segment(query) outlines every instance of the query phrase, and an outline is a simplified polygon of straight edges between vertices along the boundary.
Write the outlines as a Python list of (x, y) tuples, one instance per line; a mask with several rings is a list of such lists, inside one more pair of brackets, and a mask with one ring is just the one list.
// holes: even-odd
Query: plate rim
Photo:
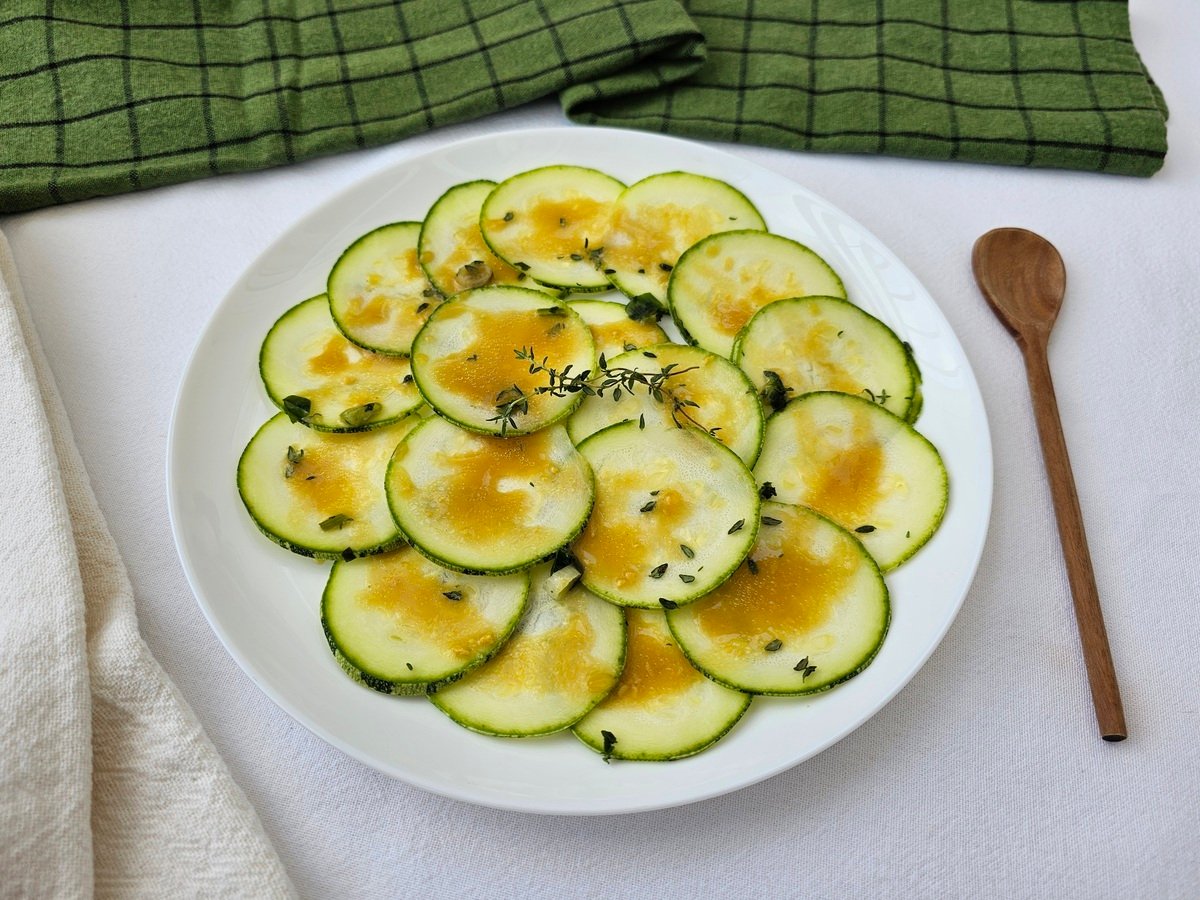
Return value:
[[(713, 144), (628, 129), (560, 125), (529, 128), (516, 127), (453, 141), (390, 162), (343, 185), (287, 226), (252, 259), (209, 314), (183, 366), (168, 423), (165, 467), (168, 515), (173, 541), (189, 587), (207, 623), (233, 661), (276, 706), (323, 741), (374, 770), (434, 794), (467, 803), (522, 813), (583, 816), (628, 814), (688, 805), (737, 791), (780, 774), (821, 753), (867, 723), (895, 699), (937, 651), (960, 612), (977, 574), (988, 535), (994, 496), (994, 452), (986, 409), (975, 373), (959, 338), (932, 294), (890, 247), (852, 216), (796, 180)], [(684, 797), (652, 799), (612, 806), (572, 805), (522, 798), (520, 802), (507, 796), (482, 796), (477, 789), (463, 789), (390, 764), (350, 742), (296, 706), (280, 692), (252, 658), (239, 651), (237, 643), (208, 600), (182, 533), (178, 434), (182, 407), (200, 356), (218, 322), (244, 290), (259, 261), (278, 251), (297, 231), (318, 221), (363, 183), (418, 163), (433, 162), (448, 152), (469, 145), (512, 139), (525, 140), (556, 137), (568, 132), (583, 133), (596, 138), (643, 139), (702, 151), (737, 167), (786, 182), (795, 194), (837, 213), (885, 253), (891, 262), (910, 278), (941, 321), (964, 362), (965, 387), (978, 414), (982, 431), (976, 437), (983, 454), (977, 461), (983, 478), (979, 529), (974, 545), (970, 546), (962, 591), (931, 638), (927, 649), (912, 661), (873, 707), (797, 755), (712, 788), (701, 787)]]

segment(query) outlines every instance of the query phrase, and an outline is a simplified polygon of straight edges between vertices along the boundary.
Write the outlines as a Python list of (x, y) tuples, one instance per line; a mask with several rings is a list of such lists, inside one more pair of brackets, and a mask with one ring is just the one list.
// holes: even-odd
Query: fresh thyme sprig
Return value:
[[(609, 367), (604, 354), (600, 355), (596, 370), (586, 369), (573, 373), (573, 363), (560, 370), (549, 365), (547, 356), (539, 362), (532, 346), (514, 350), (518, 359), (528, 361), (530, 375), (544, 374), (549, 383), (533, 389), (533, 395), (546, 394), (557, 397), (578, 393), (588, 396), (604, 396), (608, 394), (617, 401), (625, 394), (632, 394), (641, 386), (658, 402), (668, 403), (668, 391), (665, 387), (668, 380), (692, 371), (698, 367), (679, 368), (675, 363), (666, 364), (657, 372), (645, 372), (626, 367)], [(495, 399), (496, 414), (488, 422), (500, 422), (502, 437), (511, 428), (517, 428), (516, 416), (528, 413), (530, 395), (515, 384), (498, 393)], [(684, 427), (681, 418), (713, 434), (717, 429), (705, 429), (688, 411), (688, 407), (699, 408), (697, 403), (670, 395), (672, 418), (677, 427)]]

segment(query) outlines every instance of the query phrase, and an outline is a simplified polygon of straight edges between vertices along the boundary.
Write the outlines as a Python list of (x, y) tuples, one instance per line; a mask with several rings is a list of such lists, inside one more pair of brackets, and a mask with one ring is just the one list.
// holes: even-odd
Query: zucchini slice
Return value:
[(547, 372), (531, 372), (532, 360), (561, 372), (571, 368), (576, 372), (592, 369), (596, 359), (591, 331), (572, 308), (535, 291), (509, 286), (491, 286), (463, 293), (437, 308), (413, 343), (412, 372), (419, 391), (439, 414), (465, 428), (487, 434), (526, 434), (569, 416), (579, 402), (583, 393), (566, 393), (560, 396), (535, 391), (550, 384)]
[(260, 373), (270, 401), (318, 432), (359, 432), (383, 427), (398, 421), (423, 402), (413, 380), (408, 359), (374, 353), (349, 341), (334, 324), (326, 295), (319, 295), (296, 305), (277, 320), (262, 343), (259, 360)]
[(352, 342), (371, 351), (392, 355), (408, 355), (413, 339), (434, 306), (441, 301), (441, 297), (427, 280), (418, 262), (417, 241), (421, 226), (420, 222), (401, 222), (382, 226), (362, 236), (345, 250), (331, 270), (327, 284), (330, 311), (337, 328)]
[(482, 284), (519, 284), (535, 287), (523, 272), (509, 265), (494, 254), (485, 242), (479, 226), (480, 212), (484, 201), (496, 185), (494, 181), (478, 180), (457, 185), (446, 191), (431, 207), (421, 227), (418, 243), (418, 259), (430, 283), (444, 295), (449, 296)]
[(763, 503), (763, 527), (749, 559), (724, 584), (697, 603), (666, 613), (669, 626), (684, 653), (696, 667), (721, 684), (752, 693), (787, 695), (812, 693), (830, 688), (860, 672), (873, 659), (883, 641), (890, 619), (889, 593), (878, 566), (855, 536), (812, 510), (775, 502)]
[(732, 358), (764, 394), (768, 407), (773, 401), (781, 407), (788, 397), (816, 391), (836, 391), (864, 396), (902, 418), (906, 418), (915, 398), (917, 385), (907, 349), (887, 325), (846, 300), (832, 297), (806, 297), (777, 300), (760, 309), (741, 330), (734, 344)]
[(551, 733), (570, 727), (605, 697), (616, 684), (624, 663), (626, 640), (624, 612), (578, 586), (566, 587), (551, 576), (549, 563), (533, 569), (531, 597), (518, 628), (491, 661), (431, 695), (431, 701), (458, 724), (483, 733), (504, 736), (531, 736)]
[(670, 172), (650, 176), (628, 187), (614, 204), (608, 230), (603, 239), (603, 262), (610, 281), (630, 298), (648, 293), (661, 303), (666, 301), (668, 279), (673, 268), (687, 249), (706, 236), (734, 229), (766, 230), (766, 225), (758, 211), (744, 194), (722, 181), (686, 172)]
[(388, 510), (382, 486), (390, 457), (405, 434), (420, 420), (416, 415), (389, 427), (362, 434), (321, 433), (289, 421), (287, 414), (279, 413), (260, 427), (240, 456), (237, 471), (237, 489), (249, 513), (264, 534), (283, 547), (302, 555), (321, 558), (364, 556), (386, 550), (400, 541), (400, 534)]
[(625, 304), (611, 301), (586, 299), (570, 301), (569, 306), (579, 314), (591, 331), (598, 355), (603, 354), (610, 359), (626, 351), (668, 341), (666, 333), (653, 321), (631, 319), (627, 314)]
[(936, 531), (946, 509), (949, 480), (938, 450), (906, 422), (866, 398), (834, 392), (814, 392), (790, 401), (784, 409), (768, 420), (763, 449), (754, 472), (760, 482), (771, 482), (780, 501), (808, 506), (857, 535), (883, 571), (893, 569), (917, 551)]
[(627, 420), (673, 428), (691, 424), (706, 430), (736, 453), (748, 467), (753, 465), (761, 447), (764, 426), (762, 410), (753, 385), (743, 372), (726, 359), (701, 348), (669, 343), (664, 343), (624, 353), (606, 361), (608, 370), (629, 369), (648, 374), (660, 373), (669, 366), (672, 374), (662, 382), (661, 400), (655, 398), (648, 387), (638, 384), (633, 393), (622, 392), (619, 398), (612, 392), (586, 397), (566, 423), (572, 439), (578, 444), (591, 435), (614, 423)]
[(608, 758), (635, 760), (671, 760), (693, 755), (714, 743), (736, 724), (750, 704), (751, 696), (713, 682), (695, 669), (681, 652), (667, 626), (663, 611), (627, 609), (628, 647), (624, 669), (615, 689), (574, 727), (574, 733), (587, 745)]
[(843, 282), (823, 259), (806, 246), (784, 237), (759, 231), (729, 231), (700, 240), (683, 254), (671, 275), (668, 295), (673, 317), (690, 341), (729, 358), (737, 334), (759, 309), (778, 299), (814, 295), (846, 298)]
[(594, 593), (619, 605), (654, 608), (682, 605), (698, 599), (726, 579), (750, 552), (759, 523), (759, 493), (750, 472), (733, 452), (703, 432), (692, 428), (640, 428), (638, 422), (625, 422), (608, 427), (582, 442), (578, 448), (595, 473), (596, 507), (572, 549), (581, 566), (583, 584)]
[(560, 425), (525, 436), (501, 438), (466, 431), (433, 416), (414, 429), (396, 449), (386, 473), (386, 497), (394, 519), (411, 544), (434, 561), (453, 569), (489, 574), (502, 574), (522, 569), (556, 552), (579, 533), (592, 507), (595, 492), (591, 472)]
[(452, 572), (429, 561), (407, 546), (393, 552), (356, 561), (334, 563), (323, 595), (321, 620), (329, 645), (341, 667), (357, 681), (383, 693), (411, 694), (424, 692), (427, 686), (455, 678), (487, 660), (507, 639), (520, 619), (529, 591), (529, 576), (523, 572), (500, 577), (485, 577)]
[(623, 183), (597, 170), (578, 166), (554, 165), (523, 172), (500, 183), (486, 198), (480, 214), (480, 228), (486, 241), (495, 254), (542, 284), (565, 290), (587, 292), (607, 289), (610, 283), (604, 273), (602, 239), (607, 226), (612, 204), (625, 188)]
[(922, 385), (923, 377), (911, 346), (907, 341), (902, 343), (907, 354), (908, 362), (914, 386), (912, 399), (905, 418), (911, 424), (916, 422), (924, 405), (924, 401)]

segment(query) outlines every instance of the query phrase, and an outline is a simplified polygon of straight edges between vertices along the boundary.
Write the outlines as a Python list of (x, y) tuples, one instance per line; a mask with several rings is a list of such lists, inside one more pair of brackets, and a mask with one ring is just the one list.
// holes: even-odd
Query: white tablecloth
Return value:
[[(1200, 897), (1200, 713), (1196, 669), (1200, 629), (1195, 561), (1200, 555), (1200, 250), (1200, 65), (1197, 61), (1200, 10), (1187, 0), (1159, 0), (1133, 8), (1135, 38), (1172, 108), (1167, 166), (1151, 180), (874, 158), (817, 156), (746, 147), (727, 148), (822, 193), (877, 234), (924, 282), (949, 318), (977, 372), (992, 426), (996, 482), (991, 531), (975, 584), (945, 642), (906, 689), (864, 727), (796, 769), (738, 793), (676, 810), (598, 819), (543, 818), (479, 808), (432, 796), (375, 772), (323, 743), (273, 705), (228, 656), (206, 623), (182, 574), (168, 525), (163, 476), (168, 422), (177, 385), (196, 336), (237, 275), (298, 216), (368, 173), (465, 136), (563, 121), (555, 104), (544, 103), (382, 148), (269, 172), (229, 177), (2, 219), (35, 318), (100, 503), (131, 574), (144, 638), (197, 714), (255, 808), (298, 890), (305, 897), (753, 896), (838, 897)], [(1130, 740), (1108, 745), (1097, 737), (1019, 352), (977, 294), (968, 263), (975, 236), (1001, 224), (1033, 228), (1057, 244), (1068, 268), (1068, 297), (1051, 342), (1051, 360), (1129, 724)]]

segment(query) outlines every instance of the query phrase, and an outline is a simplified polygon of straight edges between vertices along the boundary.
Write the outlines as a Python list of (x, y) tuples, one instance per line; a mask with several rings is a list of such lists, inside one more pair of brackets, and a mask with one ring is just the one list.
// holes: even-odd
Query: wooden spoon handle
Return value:
[(1028, 380), (1056, 515), (1095, 712), (1102, 737), (1107, 741), (1122, 741), (1127, 735), (1122, 703), (1105, 628), (1078, 499), (1050, 372), (1045, 335), (1040, 339), (1022, 341)]

